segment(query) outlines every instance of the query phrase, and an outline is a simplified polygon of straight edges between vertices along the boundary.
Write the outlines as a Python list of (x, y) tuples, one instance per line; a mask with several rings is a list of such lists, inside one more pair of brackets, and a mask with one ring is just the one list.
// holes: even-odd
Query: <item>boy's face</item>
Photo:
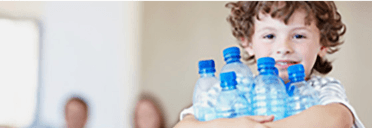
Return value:
[(279, 71), (279, 75), (286, 83), (289, 81), (288, 78), (287, 68), (291, 65), (296, 64), (300, 64), (304, 65), (306, 77), (308, 77), (314, 64), (316, 60), (317, 55), (324, 56), (326, 52), (326, 48), (322, 48), (320, 41), (320, 34), (319, 30), (316, 26), (313, 20), (310, 25), (305, 25), (305, 21), (306, 13), (304, 10), (296, 10), (288, 21), (287, 26), (282, 19), (274, 19), (269, 15), (259, 14), (260, 20), (255, 19), (254, 24), (254, 33), (251, 38), (251, 42), (243, 41), (243, 46), (249, 46), (244, 49), (251, 55), (255, 55), (255, 59), (263, 57), (270, 57), (274, 58), (276, 62), (276, 66)]

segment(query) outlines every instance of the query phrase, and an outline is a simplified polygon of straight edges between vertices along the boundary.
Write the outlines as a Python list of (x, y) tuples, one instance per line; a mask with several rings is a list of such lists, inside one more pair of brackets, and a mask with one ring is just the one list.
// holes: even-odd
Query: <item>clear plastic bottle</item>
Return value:
[(287, 91), (287, 84), (286, 86), (284, 80), (279, 77), (279, 72), (277, 68), (275, 66), (275, 72), (274, 70), (275, 74), (276, 75), (277, 75), (285, 86), (286, 88)]
[(237, 83), (236, 80), (236, 76), (234, 72), (225, 72), (227, 73), (222, 73), (220, 74), (220, 78), (221, 80), (220, 85), (222, 89), (217, 99), (217, 103), (215, 109), (216, 107), (217, 118), (233, 118), (242, 116), (251, 115), (249, 109), (248, 110), (249, 106), (248, 102), (244, 96), (238, 94), (238, 91), (236, 87)]
[(213, 60), (203, 60), (198, 62), (200, 78), (198, 80), (195, 86), (193, 96), (193, 102), (194, 114), (196, 118), (200, 121), (208, 121), (216, 118), (215, 113), (214, 106), (217, 98), (218, 92), (212, 93), (210, 93), (212, 88), (217, 85), (218, 85), (219, 81), (215, 76), (215, 65)]
[(289, 86), (289, 93), (290, 97), (288, 99), (287, 109), (287, 113), (286, 117), (288, 117), (297, 114), (306, 109), (319, 103), (319, 92), (318, 92), (305, 81), (305, 72), (304, 68), (302, 64), (297, 64), (295, 65), (289, 66), (287, 70), (288, 70), (289, 79), (291, 84)]
[(248, 101), (249, 105), (251, 102), (251, 96), (252, 86), (254, 82), (254, 76), (249, 67), (240, 61), (241, 56), (240, 55), (240, 51), (238, 47), (230, 47), (225, 49), (224, 48), (223, 53), (224, 59), (226, 63), (222, 68), (221, 71), (221, 73), (227, 72), (231, 72), (232, 71), (236, 73), (236, 78), (237, 84), (236, 86), (239, 91), (239, 94), (245, 96)]
[(255, 84), (254, 88), (252, 92), (253, 98), (252, 100), (253, 110), (254, 115), (274, 115), (274, 120), (277, 120), (282, 119), (285, 117), (286, 105), (286, 99), (288, 95), (286, 91), (285, 86), (280, 77), (277, 76), (275, 72), (275, 61), (273, 58), (269, 57), (262, 57), (264, 58), (259, 58), (257, 61), (257, 65), (259, 73), (259, 74), (255, 79)]

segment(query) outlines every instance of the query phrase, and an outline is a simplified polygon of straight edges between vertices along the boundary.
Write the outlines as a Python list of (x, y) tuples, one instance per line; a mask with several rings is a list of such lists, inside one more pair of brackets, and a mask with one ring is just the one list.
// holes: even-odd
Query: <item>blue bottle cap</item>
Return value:
[(223, 50), (223, 54), (225, 62), (228, 58), (229, 58), (233, 57), (241, 59), (240, 58), (240, 52), (239, 48), (234, 46), (235, 47), (230, 47)]
[(261, 64), (270, 65), (275, 65), (275, 59), (271, 57), (261, 57), (263, 58), (259, 58), (257, 61), (257, 65), (263, 65)]
[(221, 73), (220, 75), (221, 85), (220, 83), (221, 88), (235, 89), (237, 84), (236, 80), (236, 76), (235, 72), (224, 72), (226, 73)]
[(304, 79), (305, 75), (305, 71), (303, 65), (301, 64), (294, 64), (296, 65), (292, 65), (287, 68), (288, 73), (289, 77), (289, 78), (292, 82), (293, 79), (302, 79), (300, 80)]
[[(263, 58), (259, 58), (257, 61), (257, 66), (259, 71), (264, 68), (271, 68), (275, 68), (275, 60), (273, 58), (269, 57), (261, 57)], [(272, 69), (274, 70), (276, 69)]]
[[(275, 66), (275, 74), (279, 76), (279, 72), (277, 68)], [(283, 83), (284, 83), (284, 82), (283, 81)]]
[(214, 60), (201, 60), (201, 62), (200, 60), (198, 64), (199, 68), (199, 74), (204, 73), (215, 73), (216, 69), (215, 71), (215, 65)]

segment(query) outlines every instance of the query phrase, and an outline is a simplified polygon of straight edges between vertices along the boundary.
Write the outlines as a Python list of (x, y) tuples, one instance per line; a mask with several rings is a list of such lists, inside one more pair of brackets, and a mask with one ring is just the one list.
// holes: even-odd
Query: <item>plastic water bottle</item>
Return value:
[(228, 72), (224, 73), (220, 73), (220, 85), (222, 89), (219, 96), (218, 95), (216, 107), (217, 118), (233, 118), (247, 115), (251, 115), (249, 110), (250, 106), (249, 106), (248, 102), (244, 96), (238, 94), (238, 91), (236, 87), (237, 83), (236, 78), (236, 74), (233, 72)]
[[(277, 68), (275, 66), (274, 69), (275, 67), (274, 73), (275, 71), (275, 75), (279, 76), (279, 72)], [(287, 91), (287, 84), (286, 86), (284, 80), (279, 77), (279, 78), (285, 86), (286, 88)]]
[(239, 91), (240, 95), (244, 95), (250, 104), (252, 86), (254, 81), (254, 77), (249, 67), (241, 62), (240, 60), (241, 56), (240, 55), (240, 51), (238, 47), (230, 47), (225, 49), (224, 48), (223, 53), (224, 59), (226, 63), (221, 70), (221, 73), (227, 72), (231, 72), (232, 71), (236, 73), (236, 78), (237, 84), (236, 86)]
[[(212, 86), (218, 86), (219, 81), (215, 76), (215, 65), (213, 60), (203, 60), (198, 62), (200, 78), (198, 80), (195, 86), (193, 96), (193, 102), (194, 114), (196, 118), (200, 121), (208, 121), (216, 118), (215, 113), (214, 106), (216, 102), (217, 98), (219, 92), (215, 92), (220, 90), (216, 89), (217, 88)], [(210, 93), (212, 89), (213, 87), (214, 91), (215, 89), (214, 93)]]
[(275, 75), (279, 76), (279, 72), (277, 68), (275, 66), (274, 69), (275, 67), (274, 71)]
[(304, 110), (319, 103), (318, 99), (319, 93), (305, 81), (305, 72), (304, 68), (302, 64), (297, 64), (295, 65), (289, 66), (287, 70), (288, 70), (289, 80), (292, 82), (289, 86), (289, 93), (290, 97), (288, 98), (287, 111), (287, 117), (299, 113)]
[(257, 65), (259, 73), (259, 74), (255, 79), (255, 84), (254, 88), (252, 92), (253, 96), (252, 102), (254, 115), (274, 115), (274, 120), (276, 120), (283, 119), (285, 116), (286, 104), (286, 99), (288, 95), (285, 89), (285, 86), (280, 77), (278, 77), (275, 73), (275, 61), (273, 58), (269, 57), (264, 57), (257, 60)]

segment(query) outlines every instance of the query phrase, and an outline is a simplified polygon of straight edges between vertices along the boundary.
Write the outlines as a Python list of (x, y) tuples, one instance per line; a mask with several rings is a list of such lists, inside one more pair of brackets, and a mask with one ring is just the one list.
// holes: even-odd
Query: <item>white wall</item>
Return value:
[(41, 67), (41, 84), (42, 88), (41, 109), (40, 121), (45, 123), (53, 127), (59, 127), (64, 125), (64, 117), (63, 109), (66, 98), (72, 93), (78, 93), (88, 100), (90, 110), (90, 114), (87, 127), (102, 128), (126, 128), (131, 127), (131, 113), (138, 90), (137, 82), (138, 78), (139, 48), (139, 26), (140, 2), (46, 2), (42, 20), (43, 33)]
[(372, 17), (371, 13), (372, 11), (372, 2), (351, 2), (339, 1), (335, 2), (342, 16), (342, 20), (346, 25), (347, 28), (345, 36), (345, 43), (341, 47), (340, 51), (332, 57), (335, 61), (334, 62), (334, 68), (329, 75), (339, 79), (345, 87), (346, 91), (349, 101), (356, 111), (359, 117), (367, 128), (372, 127), (371, 117), (372, 113), (371, 109), (372, 107), (372, 101), (368, 98), (372, 97), (371, 92), (372, 88), (371, 84), (372, 72), (372, 56), (371, 58), (372, 52), (372, 35), (372, 23), (371, 25)]

